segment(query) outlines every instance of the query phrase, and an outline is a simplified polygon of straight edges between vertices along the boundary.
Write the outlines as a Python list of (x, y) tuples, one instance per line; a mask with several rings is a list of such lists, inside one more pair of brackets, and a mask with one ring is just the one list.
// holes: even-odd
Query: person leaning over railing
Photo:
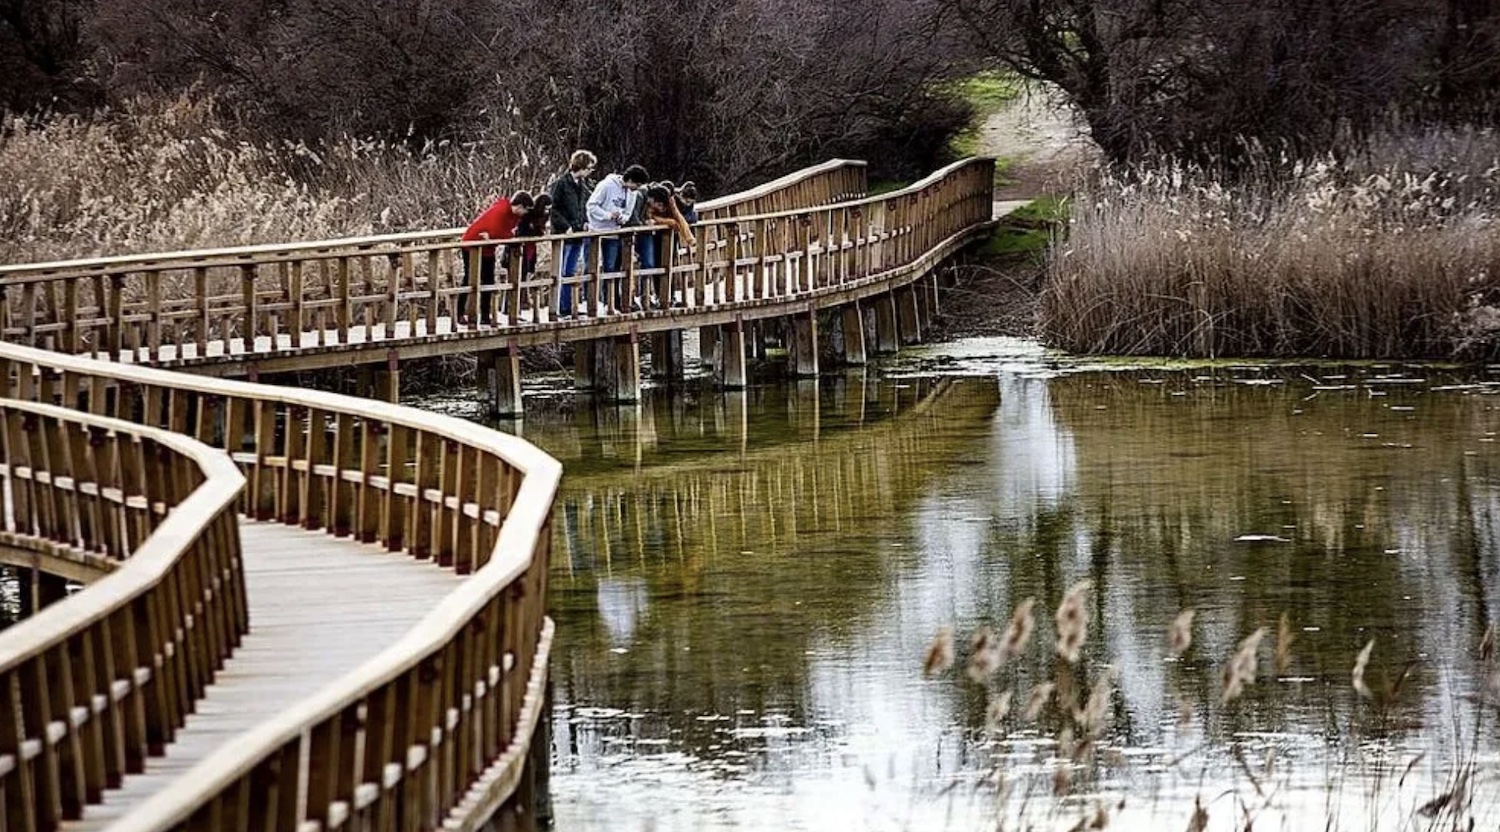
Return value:
[[(500, 197), (468, 226), (461, 239), (465, 242), (508, 239), (515, 237), (521, 220), (534, 206), (534, 199), (526, 190), (518, 190), (508, 198)], [(479, 251), (480, 270), (479, 283), (481, 287), (495, 285), (496, 246), (482, 246)], [(464, 286), (472, 286), (470, 270), (471, 250), (466, 248), (462, 252)], [(459, 323), (469, 323), (467, 304), (469, 294), (467, 291), (459, 296), (458, 309)], [(481, 297), (479, 316), (481, 324), (491, 324), (491, 304)]]
[[(596, 156), (588, 150), (577, 150), (570, 157), (569, 170), (551, 183), (549, 193), (553, 204), (550, 223), (551, 233), (558, 234), (586, 231), (588, 220), (587, 203), (594, 185), (587, 179), (597, 164)], [(562, 277), (573, 277), (578, 273), (580, 265), (587, 262), (589, 240), (585, 239), (564, 242), (558, 275)], [(563, 315), (572, 315), (573, 285), (563, 285), (559, 299), (559, 312)], [(578, 286), (579, 306), (584, 308), (588, 302), (582, 287)]]
[[(587, 228), (591, 231), (618, 231), (629, 216), (634, 192), (649, 182), (649, 174), (641, 165), (631, 165), (621, 174), (609, 174), (595, 187), (587, 203)], [(621, 258), (621, 239), (617, 236), (600, 238), (602, 272), (616, 272), (620, 270)], [(618, 310), (620, 292), (616, 283), (613, 287), (600, 286), (599, 301), (604, 305)]]
[[(649, 227), (673, 229), (677, 235), (676, 244), (686, 246), (690, 252), (696, 243), (691, 227), (678, 206), (675, 196), (675, 190), (670, 181), (653, 185), (647, 188), (644, 195), (643, 223)], [(649, 231), (638, 234), (638, 241), (645, 241), (645, 245), (638, 248), (644, 268), (653, 269), (658, 267), (662, 244), (666, 243), (666, 236), (658, 232)], [(648, 291), (643, 280), (640, 295), (636, 302), (642, 305), (659, 306), (658, 297)], [(670, 281), (662, 280), (661, 285), (666, 286)]]

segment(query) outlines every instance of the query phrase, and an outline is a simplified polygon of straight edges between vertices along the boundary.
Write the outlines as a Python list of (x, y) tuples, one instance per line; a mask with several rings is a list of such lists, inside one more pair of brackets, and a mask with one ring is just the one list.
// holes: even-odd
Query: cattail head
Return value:
[(1074, 584), (1066, 593), (1056, 612), (1055, 618), (1058, 632), (1057, 651), (1058, 655), (1070, 664), (1076, 664), (1082, 647), (1087, 638), (1089, 618), (1088, 609), (1084, 602), (1084, 597), (1091, 584), (1085, 580)]
[(942, 626), (925, 651), (923, 670), (924, 677), (943, 673), (952, 666), (954, 659), (954, 653), (953, 632), (951, 627)]
[(1295, 638), (1290, 622), (1289, 616), (1284, 610), (1279, 619), (1277, 638), (1274, 656), (1276, 673), (1280, 675), (1286, 672), (1290, 664), (1291, 646)]
[(1365, 682), (1364, 676), (1373, 648), (1375, 641), (1373, 637), (1364, 647), (1357, 656), (1352, 672), (1352, 686), (1360, 696), (1369, 699), (1373, 697), (1372, 691)]
[(970, 643), (971, 651), (968, 665), (966, 671), (969, 678), (976, 683), (985, 684), (1000, 666), (1003, 659), (998, 638), (994, 630), (985, 625), (974, 632)]
[(1222, 703), (1226, 704), (1238, 697), (1243, 691), (1244, 685), (1255, 682), (1258, 646), (1266, 633), (1266, 628), (1262, 626), (1245, 638), (1224, 668), (1222, 676), (1223, 688)]
[(1023, 652), (1029, 641), (1035, 626), (1033, 611), (1036, 599), (1029, 597), (1021, 602), (1013, 612), (1003, 640), (1002, 649), (1002, 660), (1008, 660), (1017, 657)]
[(1181, 611), (1174, 619), (1169, 628), (1168, 635), (1168, 646), (1169, 654), (1174, 658), (1181, 656), (1191, 645), (1192, 639), (1192, 624), (1195, 614), (1195, 610), (1188, 608)]
[(1053, 694), (1055, 687), (1053, 682), (1046, 682), (1037, 685), (1031, 690), (1023, 716), (1026, 721), (1034, 721), (1039, 715)]

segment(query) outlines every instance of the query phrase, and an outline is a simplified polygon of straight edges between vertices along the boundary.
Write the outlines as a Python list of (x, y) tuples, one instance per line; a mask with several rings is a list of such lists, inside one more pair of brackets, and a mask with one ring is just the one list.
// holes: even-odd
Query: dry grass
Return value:
[(0, 129), (0, 262), (28, 262), (102, 255), (339, 237), (462, 225), (501, 191), (540, 184), (555, 165), (548, 150), (518, 127), (497, 118), (482, 141), (465, 144), (429, 143), (419, 146), (348, 138), (319, 145), (262, 141), (237, 134), (210, 99), (183, 98), (159, 102), (143, 102), (91, 117), (13, 118)]
[(1340, 159), (1294, 160), (1261, 152), (1259, 165), (1232, 183), (1211, 171), (1182, 165), (1096, 176), (1078, 192), (1067, 237), (1055, 244), (1041, 304), (1041, 330), (1048, 343), (1077, 352), (1201, 356), (1465, 357), (1495, 355), (1500, 339), (1500, 138), (1493, 131), (1445, 131), (1389, 134)]

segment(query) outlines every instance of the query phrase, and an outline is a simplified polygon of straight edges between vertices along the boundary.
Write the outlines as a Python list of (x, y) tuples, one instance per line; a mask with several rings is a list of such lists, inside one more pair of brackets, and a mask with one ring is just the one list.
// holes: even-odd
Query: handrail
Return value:
[(697, 203), (696, 208), (700, 220), (722, 219), (742, 214), (766, 213), (800, 207), (809, 207), (863, 196), (868, 192), (867, 163), (861, 160), (833, 159), (820, 164), (800, 170), (745, 191)]
[[(523, 719), (536, 720), (541, 704), (536, 677), (539, 645), (545, 644), (545, 583), (551, 511), (561, 465), (523, 440), (448, 416), (364, 399), (308, 390), (210, 379), (145, 367), (119, 365), (13, 345), (0, 345), (0, 376), (28, 397), (50, 398), (62, 389), (88, 405), (193, 434), (226, 450), (248, 475), (241, 510), (254, 516), (374, 541), (472, 576), (426, 615), (402, 640), (313, 697), (218, 752), (124, 820), (120, 829), (244, 828), (227, 820), (247, 804), (257, 828), (295, 829), (310, 819), (324, 825), (351, 814), (384, 817), (398, 805), (422, 804), (425, 828), (437, 826), (486, 767), (517, 765), (512, 747), (526, 744)], [(361, 760), (353, 755), (357, 739), (365, 750)]]
[[(107, 274), (122, 270), (135, 271), (142, 267), (165, 268), (285, 259), (290, 255), (415, 244), (454, 242), (466, 229), (460, 227), (289, 243), (276, 243), (87, 258), (39, 263), (0, 264), (0, 285), (11, 284), (16, 277), (42, 277)], [(754, 188), (698, 203), (699, 216), (709, 218), (732, 215), (737, 209), (748, 207), (760, 212), (771, 206), (813, 205), (840, 200), (865, 193), (865, 161), (836, 159), (805, 168)]]
[[(512, 257), (493, 285), (464, 284), (456, 267), (466, 258), (469, 272), (479, 274), (482, 242), (467, 244), (455, 241), (353, 251), (314, 251), (295, 259), (150, 269), (129, 273), (15, 276), (10, 279), (0, 331), (5, 339), (134, 362), (180, 365), (244, 360), (246, 355), (365, 347), (402, 338), (447, 338), (456, 332), (452, 322), (465, 307), (501, 327), (560, 327), (562, 299), (567, 291), (587, 296), (587, 310), (594, 320), (628, 314), (632, 300), (675, 300), (687, 308), (801, 295), (855, 282), (913, 261), (938, 241), (991, 219), (994, 160), (970, 159), (955, 163), (903, 189), (886, 194), (776, 211), (700, 220), (692, 247), (680, 246), (671, 230), (656, 230), (652, 239), (662, 263), (658, 268), (639, 268), (628, 255), (621, 269), (604, 270), (603, 245), (633, 241), (638, 232), (589, 232), (514, 240), (512, 246), (551, 247), (552, 269), (523, 276), (520, 257)], [(586, 267), (577, 275), (558, 274), (567, 246), (589, 241)]]
[(229, 459), (192, 439), (163, 430), (52, 405), (0, 398), (0, 459), (11, 496), (0, 542), (99, 554), (121, 563), (78, 595), (49, 606), (0, 633), (0, 777), (7, 780), (4, 812), (22, 829), (53, 828), (65, 817), (75, 817), (129, 772), (140, 772), (148, 755), (160, 755), (248, 627), (235, 506), (245, 480)]

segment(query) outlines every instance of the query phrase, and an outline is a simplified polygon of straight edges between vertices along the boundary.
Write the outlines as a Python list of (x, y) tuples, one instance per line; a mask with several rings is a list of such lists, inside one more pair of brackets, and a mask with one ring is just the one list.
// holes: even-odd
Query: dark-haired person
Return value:
[(689, 224), (695, 224), (699, 221), (695, 205), (698, 198), (698, 191), (695, 184), (691, 181), (687, 181), (677, 188), (675, 198), (679, 211)]
[[(499, 198), (471, 223), (462, 236), (464, 242), (511, 239), (516, 236), (516, 230), (522, 219), (535, 204), (531, 193), (521, 189), (508, 197)], [(479, 250), (480, 269), (479, 282), (480, 287), (495, 285), (496, 246), (481, 246)], [(464, 287), (471, 287), (470, 263), (472, 248), (462, 248)], [(481, 294), (479, 316), (481, 325), (491, 323), (491, 303)], [(460, 323), (469, 323), (467, 304), (469, 291), (459, 296), (458, 315)]]
[[(534, 239), (546, 236), (549, 229), (552, 198), (549, 194), (541, 194), (535, 197), (534, 205), (521, 220), (517, 227), (515, 236), (519, 238), (528, 238), (527, 242), (520, 244), (521, 265), (520, 276), (522, 280), (528, 280), (536, 271), (538, 256), (538, 244)], [(501, 306), (502, 312), (507, 308), (508, 293), (506, 298), (502, 298)], [(502, 262), (502, 267), (508, 268), (508, 259)]]
[[(560, 234), (586, 231), (588, 220), (587, 205), (593, 186), (588, 180), (597, 163), (596, 155), (586, 150), (577, 150), (570, 157), (568, 171), (556, 179), (548, 188), (553, 205), (550, 224), (552, 234)], [(580, 266), (587, 262), (588, 239), (564, 242), (558, 275), (571, 278), (577, 274)], [(559, 301), (559, 310), (562, 315), (572, 315), (573, 285), (563, 285)], [(586, 307), (587, 299), (579, 286), (579, 308)]]
[[(678, 236), (675, 244), (687, 246), (691, 250), (695, 243), (693, 232), (688, 222), (678, 207), (673, 188), (669, 182), (651, 185), (644, 191), (642, 216), (644, 225), (654, 228), (671, 228)], [(667, 241), (665, 235), (656, 231), (638, 232), (637, 241), (646, 241), (644, 246), (637, 245), (643, 268), (657, 268), (662, 245)], [(637, 302), (642, 306), (657, 305), (658, 299), (650, 295), (643, 280)], [(670, 282), (670, 274), (658, 284), (667, 287)]]
[[(644, 167), (633, 164), (621, 174), (610, 174), (598, 183), (587, 202), (587, 229), (591, 231), (619, 231), (628, 219), (632, 206), (632, 195), (649, 181), (649, 175)], [(601, 237), (601, 267), (604, 272), (619, 272), (621, 260), (621, 239), (617, 236)], [(599, 300), (602, 304), (618, 308), (618, 283), (608, 287), (601, 286)]]

